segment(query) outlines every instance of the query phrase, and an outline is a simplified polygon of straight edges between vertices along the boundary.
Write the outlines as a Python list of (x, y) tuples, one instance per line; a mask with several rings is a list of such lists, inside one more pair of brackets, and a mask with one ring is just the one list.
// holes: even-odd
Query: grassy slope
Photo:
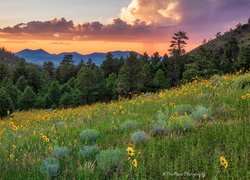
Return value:
[[(214, 78), (213, 82), (209, 81), (200, 81), (185, 85), (180, 88), (164, 91), (158, 94), (139, 96), (131, 100), (124, 100), (107, 104), (96, 104), (92, 106), (85, 106), (73, 109), (58, 110), (57, 112), (52, 112), (43, 110), (15, 113), (11, 118), (0, 120), (0, 165), (1, 179), (44, 179), (44, 177), (40, 172), (40, 167), (42, 160), (51, 155), (48, 147), (54, 147), (57, 145), (68, 147), (71, 151), (71, 156), (67, 159), (61, 162), (61, 169), (60, 179), (87, 178), (95, 179), (101, 177), (100, 172), (96, 166), (94, 171), (84, 167), (84, 163), (78, 157), (79, 148), (82, 144), (79, 134), (83, 130), (87, 128), (95, 128), (101, 132), (101, 137), (97, 144), (103, 149), (110, 148), (119, 148), (125, 151), (126, 147), (133, 145), (130, 140), (131, 133), (121, 133), (118, 127), (124, 121), (128, 119), (136, 120), (139, 124), (139, 129), (149, 132), (154, 122), (156, 122), (157, 111), (162, 107), (169, 106), (170, 103), (181, 104), (202, 105), (212, 108), (213, 114), (212, 119), (201, 127), (193, 131), (186, 134), (173, 134), (162, 137), (150, 137), (149, 141), (144, 145), (134, 146), (136, 151), (142, 150), (142, 157), (138, 159), (138, 167), (134, 173), (131, 173), (130, 168), (125, 168), (121, 174), (121, 178), (126, 178), (129, 173), (131, 177), (135, 176), (146, 177), (150, 179), (168, 179), (173, 177), (161, 176), (165, 172), (175, 172), (182, 173), (186, 172), (195, 173), (205, 173), (207, 180), (216, 177), (225, 179), (229, 177), (246, 179), (250, 178), (249, 170), (250, 164), (250, 146), (249, 93), (247, 99), (240, 98), (250, 92), (249, 86), (244, 89), (237, 88), (236, 84), (242, 76), (226, 76), (219, 78)], [(226, 169), (221, 169), (219, 159), (221, 155), (226, 156), (230, 166)], [(67, 122), (67, 127), (56, 130), (54, 125), (61, 121)], [(40, 137), (41, 133), (46, 135), (50, 140), (48, 143), (43, 141)], [(17, 126), (18, 130), (14, 131), (10, 122)], [(14, 154), (14, 159), (9, 158), (10, 154)], [(250, 74), (246, 75), (250, 79)], [(112, 175), (115, 178), (117, 174)], [(174, 176), (177, 179), (181, 178)]]

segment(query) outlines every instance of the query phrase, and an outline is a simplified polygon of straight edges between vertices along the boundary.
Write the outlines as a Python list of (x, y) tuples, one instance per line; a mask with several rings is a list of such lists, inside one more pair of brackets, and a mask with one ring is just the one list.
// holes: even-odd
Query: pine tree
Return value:
[(58, 81), (55, 80), (51, 82), (48, 87), (47, 94), (47, 100), (46, 100), (48, 108), (49, 107), (58, 107), (60, 99), (61, 93), (61, 88), (58, 82)]
[(36, 99), (36, 95), (32, 88), (29, 86), (27, 86), (24, 91), (20, 98), (18, 104), (19, 102), (19, 109), (21, 110), (25, 110), (30, 109), (35, 107)]
[(159, 69), (156, 73), (154, 77), (154, 80), (153, 81), (155, 86), (159, 89), (161, 89), (169, 87), (169, 85), (168, 81), (165, 76), (164, 73), (165, 72), (161, 69)]
[(246, 72), (246, 70), (250, 70), (250, 45), (249, 43), (246, 47), (242, 47), (240, 51), (240, 54), (237, 61), (237, 70), (244, 69)]
[(127, 96), (131, 94), (129, 93), (134, 93), (138, 92), (139, 88), (139, 82), (140, 74), (138, 73), (140, 68), (138, 59), (137, 58), (137, 54), (135, 53), (130, 53), (129, 57), (126, 59), (124, 64), (119, 73), (118, 80), (118, 90), (119, 94)]
[(110, 53), (108, 53), (106, 54), (106, 58), (103, 62), (101, 66), (102, 69), (104, 73), (105, 78), (107, 78), (110, 74), (115, 73), (113, 74), (118, 74), (117, 61), (114, 59), (112, 54)]
[(11, 71), (8, 65), (3, 62), (0, 62), (0, 84), (2, 82), (5, 77), (10, 77), (11, 75)]
[(180, 31), (176, 33), (174, 33), (174, 36), (172, 36), (173, 41), (172, 39), (171, 43), (170, 48), (169, 50), (171, 54), (173, 54), (175, 50), (175, 53), (179, 53), (177, 54), (181, 55), (185, 54), (185, 48), (184, 50), (186, 43), (187, 45), (186, 40), (188, 40), (189, 39), (186, 34), (186, 32)]
[(70, 54), (66, 54), (64, 57), (57, 70), (57, 77), (58, 81), (62, 84), (66, 83), (67, 81), (76, 75), (76, 69), (73, 63), (74, 62), (73, 60), (73, 56)]
[(0, 88), (0, 117), (4, 117), (6, 116), (13, 111), (13, 103), (9, 95), (6, 91), (5, 88)]
[(19, 90), (23, 92), (24, 90), (28, 85), (28, 81), (26, 80), (24, 76), (20, 76), (15, 84)]

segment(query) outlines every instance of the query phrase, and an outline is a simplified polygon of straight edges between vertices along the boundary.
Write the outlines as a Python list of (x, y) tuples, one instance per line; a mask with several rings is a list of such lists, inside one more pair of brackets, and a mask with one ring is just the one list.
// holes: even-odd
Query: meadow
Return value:
[(0, 120), (0, 179), (200, 179), (226, 179), (230, 178), (237, 179), (250, 179), (250, 120), (249, 116), (250, 84), (250, 73), (243, 74), (238, 73), (233, 75), (214, 76), (209, 80), (198, 79), (179, 87), (153, 94), (149, 93), (136, 95), (131, 99), (121, 99), (117, 102), (105, 103), (97, 103), (92, 105), (75, 108), (50, 110), (33, 110), (13, 113), (8, 117)]

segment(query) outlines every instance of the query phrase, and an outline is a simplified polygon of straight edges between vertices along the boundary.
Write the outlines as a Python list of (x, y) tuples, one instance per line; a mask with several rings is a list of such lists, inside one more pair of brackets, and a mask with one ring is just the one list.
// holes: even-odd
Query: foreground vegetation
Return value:
[(118, 102), (104, 103), (98, 103), (94, 105), (68, 109), (54, 110), (34, 110), (23, 112), (17, 112), (0, 121), (0, 163), (1, 179), (49, 179), (53, 178), (60, 179), (98, 179), (104, 179), (115, 178), (119, 179), (136, 178), (159, 179), (180, 179), (182, 175), (186, 178), (203, 178), (210, 179), (215, 177), (220, 179), (235, 178), (249, 179), (250, 155), (250, 142), (249, 95), (250, 73), (243, 75), (236, 75), (214, 76), (209, 80), (198, 79), (193, 82), (171, 90), (164, 90), (157, 94), (148, 94), (138, 95), (131, 99), (122, 99)]

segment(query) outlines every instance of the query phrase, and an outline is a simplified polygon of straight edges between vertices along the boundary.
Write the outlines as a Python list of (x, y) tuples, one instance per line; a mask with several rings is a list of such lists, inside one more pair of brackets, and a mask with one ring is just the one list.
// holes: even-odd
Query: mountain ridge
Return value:
[[(73, 56), (74, 63), (77, 64), (82, 60), (85, 62), (87, 62), (90, 57), (96, 65), (100, 65), (105, 59), (107, 53), (97, 52), (92, 53), (88, 54), (81, 54), (77, 52), (63, 52), (56, 54), (52, 54), (42, 49), (38, 49), (34, 50), (30, 49), (25, 49), (14, 54), (17, 56), (23, 58), (29, 63), (33, 63), (37, 65), (42, 66), (44, 62), (51, 61), (53, 62), (55, 66), (59, 66), (59, 65), (65, 54), (72, 54)], [(114, 57), (114, 58), (127, 57), (131, 51), (122, 51), (118, 50), (117, 51), (113, 51), (109, 52), (112, 53)]]

